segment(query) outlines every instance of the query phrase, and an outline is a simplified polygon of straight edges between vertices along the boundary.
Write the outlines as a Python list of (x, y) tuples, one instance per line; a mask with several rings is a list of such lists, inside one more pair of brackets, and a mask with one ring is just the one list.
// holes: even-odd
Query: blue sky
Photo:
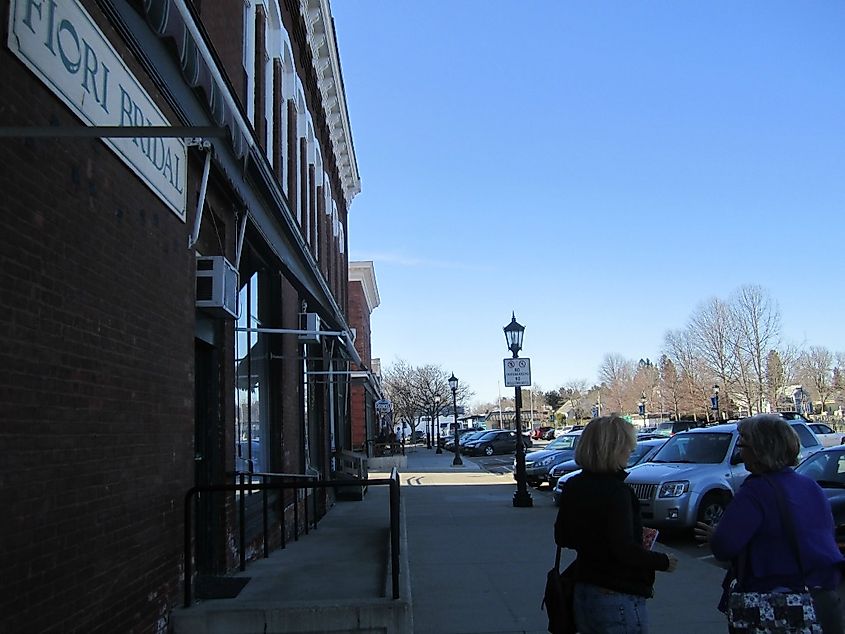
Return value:
[(531, 358), (533, 383), (549, 390), (575, 378), (594, 383), (604, 354), (613, 352), (635, 359), (660, 357), (664, 332), (684, 326), (697, 304), (713, 296), (725, 297), (742, 284), (761, 284), (780, 304), (786, 341), (845, 351), (842, 249), (845, 217), (845, 3), (774, 1), (651, 2), (455, 0), (448, 2), (336, 0), (332, 4), (362, 189), (350, 208), (350, 258), (374, 261), (381, 303), (372, 316), (372, 353), (388, 365), (400, 357), (414, 364), (436, 363), (468, 383), (479, 401), (495, 401), (502, 378), (502, 358), (509, 356), (502, 331), (513, 312), (526, 329), (522, 356)]

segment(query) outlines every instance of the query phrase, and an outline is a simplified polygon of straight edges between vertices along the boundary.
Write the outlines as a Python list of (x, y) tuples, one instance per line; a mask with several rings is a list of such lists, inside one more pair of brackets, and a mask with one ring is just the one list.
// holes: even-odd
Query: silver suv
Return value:
[[(651, 459), (632, 468), (626, 482), (633, 489), (640, 501), (643, 524), (654, 527), (693, 527), (697, 520), (717, 524), (727, 504), (749, 473), (745, 468), (736, 446), (738, 435), (736, 422), (681, 432), (670, 438)], [(804, 422), (789, 421), (801, 441), (799, 461), (821, 449), (821, 444)]]

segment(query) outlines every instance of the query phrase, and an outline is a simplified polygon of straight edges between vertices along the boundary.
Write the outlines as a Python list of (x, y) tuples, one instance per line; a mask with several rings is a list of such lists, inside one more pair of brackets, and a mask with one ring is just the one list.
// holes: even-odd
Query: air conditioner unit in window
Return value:
[(238, 317), (238, 307), (239, 277), (236, 268), (222, 256), (204, 256), (196, 258), (196, 306), (205, 311), (224, 318)]
[(317, 314), (308, 312), (309, 313), (300, 313), (300, 330), (304, 330), (311, 331), (307, 334), (301, 334), (297, 337), (300, 343), (309, 344), (318, 344), (320, 341), (319, 329), (320, 331), (320, 319)]

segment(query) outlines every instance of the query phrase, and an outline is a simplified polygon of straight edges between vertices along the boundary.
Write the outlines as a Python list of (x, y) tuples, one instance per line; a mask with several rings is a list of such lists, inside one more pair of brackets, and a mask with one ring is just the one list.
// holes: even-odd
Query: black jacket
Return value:
[(559, 546), (577, 550), (576, 580), (595, 585), (614, 591), (646, 597), (653, 597), (654, 570), (668, 570), (669, 560), (665, 554), (647, 550), (642, 547), (642, 527), (640, 519), (639, 502), (632, 490), (623, 482), (628, 473), (623, 471), (613, 474), (590, 473), (585, 470), (565, 482), (561, 492), (559, 513), (555, 524), (555, 540)]

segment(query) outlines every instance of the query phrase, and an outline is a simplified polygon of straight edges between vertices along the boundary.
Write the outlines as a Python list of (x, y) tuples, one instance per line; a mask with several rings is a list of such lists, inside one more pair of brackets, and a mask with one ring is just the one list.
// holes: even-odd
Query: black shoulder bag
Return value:
[(563, 573), (559, 572), (561, 553), (559, 545), (556, 550), (555, 565), (547, 574), (547, 578), (543, 600), (541, 604), (541, 609), (545, 608), (548, 618), (548, 631), (552, 634), (576, 634), (574, 611), (575, 561), (570, 564)]

